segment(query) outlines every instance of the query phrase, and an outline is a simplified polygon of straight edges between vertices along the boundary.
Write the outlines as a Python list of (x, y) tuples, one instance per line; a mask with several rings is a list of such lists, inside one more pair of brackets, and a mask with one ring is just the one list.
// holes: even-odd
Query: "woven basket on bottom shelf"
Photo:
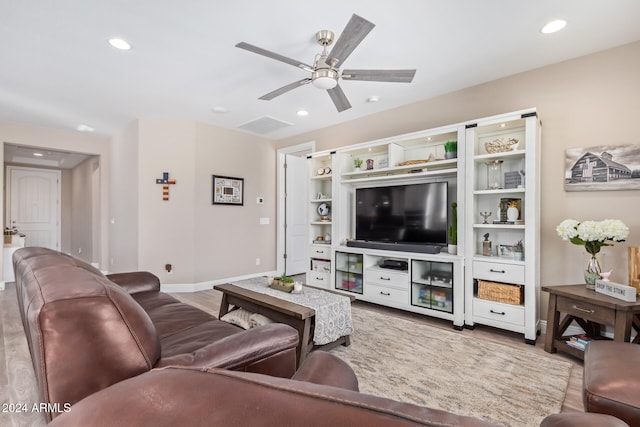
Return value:
[(517, 285), (498, 283), (480, 280), (478, 280), (478, 298), (507, 304), (520, 305), (524, 303), (524, 285)]

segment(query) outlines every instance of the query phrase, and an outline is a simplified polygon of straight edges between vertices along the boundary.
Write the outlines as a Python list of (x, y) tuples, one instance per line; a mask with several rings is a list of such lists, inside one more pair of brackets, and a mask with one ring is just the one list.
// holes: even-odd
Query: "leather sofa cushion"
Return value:
[(640, 346), (636, 344), (610, 341), (593, 341), (587, 347), (584, 360), (583, 397), (585, 411), (612, 415), (632, 426), (640, 425), (640, 373)]
[(230, 371), (217, 369), (199, 370), (183, 368), (166, 368), (154, 370), (120, 383), (87, 398), (54, 420), (51, 426), (119, 425), (216, 426), (271, 426), (288, 425), (311, 426), (392, 427), (401, 426), (492, 426), (493, 424), (480, 420), (360, 393), (356, 391), (251, 373)]

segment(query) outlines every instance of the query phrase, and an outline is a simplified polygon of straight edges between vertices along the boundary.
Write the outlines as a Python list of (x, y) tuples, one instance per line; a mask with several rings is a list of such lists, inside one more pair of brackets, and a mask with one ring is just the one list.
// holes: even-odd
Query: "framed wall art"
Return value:
[(640, 189), (640, 145), (603, 145), (591, 147), (567, 149), (565, 161), (565, 191), (623, 190)]
[(244, 179), (242, 178), (229, 177), (216, 175), (212, 175), (213, 188), (212, 195), (212, 204), (217, 205), (217, 204), (226, 205), (236, 205), (243, 206), (244, 190)]

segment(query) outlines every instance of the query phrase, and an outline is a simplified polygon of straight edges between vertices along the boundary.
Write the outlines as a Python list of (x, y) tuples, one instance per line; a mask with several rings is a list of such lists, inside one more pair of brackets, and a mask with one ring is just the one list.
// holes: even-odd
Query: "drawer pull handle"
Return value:
[(496, 270), (491, 268), (489, 271), (495, 273), (499, 273), (504, 274), (507, 272), (504, 270)]
[(322, 281), (325, 279), (321, 277), (316, 277), (316, 280)]
[(593, 309), (587, 309), (576, 306), (578, 305), (573, 305), (573, 309), (586, 313), (594, 314), (595, 312), (595, 310)]
[(386, 281), (392, 280), (388, 277), (384, 277), (382, 276), (379, 278), (382, 280), (388, 280)]
[(490, 309), (490, 313), (495, 314), (502, 315), (506, 315), (506, 313), (504, 312), (499, 312), (495, 311), (492, 309)]
[(325, 251), (317, 250), (316, 249), (316, 253), (319, 254), (323, 254), (324, 252)]
[(380, 291), (381, 296), (382, 295), (388, 296), (392, 295), (390, 293), (386, 293), (382, 291)]

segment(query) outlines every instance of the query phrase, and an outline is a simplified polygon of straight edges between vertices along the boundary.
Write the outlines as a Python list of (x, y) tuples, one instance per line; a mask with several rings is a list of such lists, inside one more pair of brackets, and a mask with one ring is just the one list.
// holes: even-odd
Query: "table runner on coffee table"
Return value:
[(270, 288), (266, 277), (259, 277), (250, 279), (232, 282), (232, 284), (252, 291), (262, 293), (310, 308), (315, 309), (315, 327), (313, 340), (315, 345), (324, 345), (332, 342), (343, 336), (348, 336), (353, 333), (353, 325), (351, 315), (351, 301), (349, 297), (330, 292), (304, 286), (301, 293), (288, 293)]

